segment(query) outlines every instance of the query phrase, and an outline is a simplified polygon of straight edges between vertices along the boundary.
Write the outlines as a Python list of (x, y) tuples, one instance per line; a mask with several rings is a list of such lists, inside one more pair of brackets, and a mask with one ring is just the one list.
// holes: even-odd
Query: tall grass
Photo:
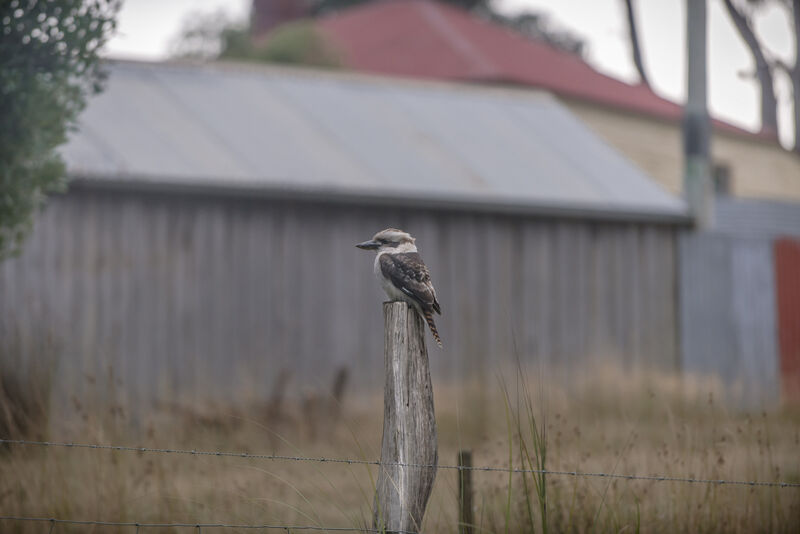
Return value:
[[(51, 386), (50, 345), (47, 340), (37, 343), (33, 349), (24, 349), (17, 336), (0, 343), (0, 435), (8, 439), (43, 439), (46, 435), (49, 423)], [(28, 357), (23, 359), (23, 351)]]
[[(535, 532), (538, 523), (542, 534), (547, 534), (548, 530), (547, 507), (547, 429), (542, 416), (538, 422), (534, 405), (534, 400), (528, 387), (528, 381), (523, 379), (523, 371), (519, 366), (517, 377), (516, 392), (513, 396), (504, 380), (500, 379), (500, 388), (502, 392), (508, 430), (509, 458), (508, 462), (509, 468), (519, 467), (523, 472), (518, 474), (510, 472), (508, 480), (505, 531), (509, 532), (511, 521), (511, 504), (514, 491), (514, 477), (518, 476), (522, 482), (523, 500), (526, 522), (526, 531)], [(534, 513), (534, 507), (538, 512), (538, 522)], [(517, 445), (516, 455), (513, 447)], [(515, 456), (519, 463), (514, 463)]]
[[(787, 408), (752, 413), (730, 410), (720, 399), (723, 393), (714, 381), (686, 380), (659, 373), (632, 374), (601, 367), (582, 377), (571, 375), (568, 381), (533, 372), (530, 379), (515, 370), (509, 383), (478, 379), (470, 383), (434, 385), (441, 464), (454, 463), (459, 449), (472, 449), (473, 464), (532, 469), (800, 482), (800, 412)], [(322, 526), (363, 526), (371, 524), (375, 466), (260, 460), (91, 450), (13, 447), (0, 456), (0, 514), (147, 522), (206, 522), (300, 524)], [(728, 532), (797, 532), (800, 525), (800, 490), (558, 476), (536, 472), (526, 474), (473, 471), (476, 533)], [(372, 460), (379, 458), (382, 420), (381, 394), (350, 395), (335, 420), (324, 408), (309, 410), (303, 401), (285, 400), (278, 416), (268, 404), (241, 402), (200, 406), (166, 401), (150, 412), (131, 405), (112, 410), (89, 391), (86, 395), (99, 400), (61, 403), (55, 440), (127, 444), (157, 447), (354, 458)], [(454, 532), (458, 529), (458, 479), (456, 470), (439, 470), (422, 531), (427, 533)], [(42, 525), (0, 522), (0, 532), (39, 532)], [(58, 526), (58, 533), (81, 532), (86, 528)], [(141, 410), (135, 421), (130, 414)]]
[[(662, 373), (624, 373), (612, 368), (597, 368), (559, 383), (550, 376), (522, 381), (513, 392), (501, 380), (507, 465), (529, 469), (745, 480), (776, 481), (778, 471), (787, 482), (800, 479), (800, 456), (791, 452), (800, 446), (800, 412), (791, 406), (753, 413), (732, 409), (718, 400), (725, 395), (716, 380), (684, 378)], [(800, 527), (800, 489), (761, 488), (586, 477), (572, 477), (533, 472), (512, 477), (483, 476), (482, 490), (486, 508), (493, 511), (483, 529), (495, 532), (740, 532), (796, 532)]]

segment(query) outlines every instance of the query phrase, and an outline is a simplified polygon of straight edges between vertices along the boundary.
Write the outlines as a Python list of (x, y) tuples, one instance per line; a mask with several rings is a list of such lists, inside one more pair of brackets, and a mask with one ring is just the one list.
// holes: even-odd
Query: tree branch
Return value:
[(762, 130), (777, 133), (777, 100), (775, 94), (772, 72), (761, 45), (746, 15), (737, 9), (730, 0), (724, 0), (725, 7), (737, 30), (749, 49), (756, 64), (756, 72), (761, 88), (761, 108)]
[(641, 52), (641, 48), (638, 36), (637, 28), (633, 4), (633, 0), (624, 0), (626, 10), (629, 32), (632, 55), (632, 59), (643, 84), (650, 87), (650, 83), (647, 75), (645, 69)]
[(795, 63), (792, 69), (786, 69), (792, 82), (793, 94), (794, 141), (793, 150), (796, 154), (800, 155), (800, 0), (793, 0), (792, 5), (792, 13), (795, 43)]

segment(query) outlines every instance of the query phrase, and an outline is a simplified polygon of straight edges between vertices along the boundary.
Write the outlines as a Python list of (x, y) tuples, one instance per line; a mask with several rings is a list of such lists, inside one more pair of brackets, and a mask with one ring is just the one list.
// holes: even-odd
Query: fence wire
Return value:
[(288, 461), (378, 466), (382, 465), (421, 468), (434, 468), (442, 470), (449, 470), (527, 474), (539, 474), (560, 476), (605, 478), (616, 479), (715, 485), (731, 485), (757, 487), (800, 488), (800, 483), (778, 481), (774, 482), (718, 479), (709, 479), (660, 475), (637, 475), (613, 473), (514, 468), (491, 466), (475, 466), (441, 465), (394, 462), (343, 458), (313, 457), (222, 451), (207, 451), (191, 449), (175, 449), (61, 442), (54, 442), (0, 439), (0, 444), (7, 444), (31, 446), (91, 449), (146, 453), (154, 453), (237, 458), (278, 461)]
[[(82, 520), (13, 516), (0, 516), (0, 520), (49, 523), (52, 529), (57, 524), (129, 527), (136, 530), (152, 528), (189, 528), (201, 532), (203, 528), (227, 529), (280, 530), (289, 534), (293, 531), (357, 532), (367, 532), (371, 533), (386, 532), (379, 529), (360, 527), (326, 527), (311, 525), (285, 525), (263, 524), (238, 524), (216, 523), (153, 523)], [(415, 534), (408, 531), (392, 531), (401, 534)]]

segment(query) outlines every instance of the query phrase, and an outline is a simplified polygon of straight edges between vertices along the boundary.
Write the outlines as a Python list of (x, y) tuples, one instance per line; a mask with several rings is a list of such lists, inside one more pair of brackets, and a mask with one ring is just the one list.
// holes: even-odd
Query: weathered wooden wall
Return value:
[(77, 393), (85, 386), (87, 374), (103, 377), (110, 367), (119, 381), (120, 395), (133, 404), (155, 399), (223, 398), (250, 394), (265, 395), (277, 370), (290, 369), (296, 385), (327, 387), (339, 365), (348, 365), (359, 388), (377, 388), (381, 385), (382, 347), (381, 293), (371, 273), (374, 256), (353, 246), (386, 226), (402, 227), (415, 235), (436, 284), (444, 314), (439, 321), (445, 350), (430, 349), (434, 376), (458, 378), (474, 373), (490, 373), (511, 357), (577, 366), (600, 358), (672, 368), (678, 365), (676, 322), (676, 229), (665, 225), (552, 219), (202, 196), (78, 190), (52, 200), (41, 215), (21, 257), (0, 264), (0, 337), (15, 344), (26, 357), (39, 357), (35, 348), (46, 336), (58, 357), (57, 382)]
[(774, 403), (779, 397), (779, 380), (776, 311), (776, 290), (772, 238), (745, 238), (717, 233), (696, 233), (681, 236), (679, 240), (680, 262), (680, 320), (682, 367), (686, 372), (720, 377), (727, 387), (731, 400), (745, 407), (758, 407)]

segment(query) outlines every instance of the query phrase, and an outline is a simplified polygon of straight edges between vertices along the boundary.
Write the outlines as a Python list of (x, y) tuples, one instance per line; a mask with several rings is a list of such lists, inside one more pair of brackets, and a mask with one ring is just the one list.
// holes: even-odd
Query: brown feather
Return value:
[(424, 311), (424, 317), (430, 329), (432, 334), (438, 345), (442, 349), (443, 345), (436, 326), (431, 311)]
[(441, 309), (436, 296), (429, 272), (419, 254), (415, 252), (407, 253), (384, 254), (380, 255), (380, 266), (383, 276), (390, 280), (392, 284), (417, 302), (421, 307), (423, 311), (430, 310), (441, 314)]
[(379, 263), (382, 275), (411, 300), (418, 305), (438, 345), (442, 348), (442, 343), (433, 318), (433, 312), (441, 314), (441, 307), (436, 297), (436, 293), (431, 280), (430, 274), (421, 257), (417, 252), (386, 254), (380, 255)]

